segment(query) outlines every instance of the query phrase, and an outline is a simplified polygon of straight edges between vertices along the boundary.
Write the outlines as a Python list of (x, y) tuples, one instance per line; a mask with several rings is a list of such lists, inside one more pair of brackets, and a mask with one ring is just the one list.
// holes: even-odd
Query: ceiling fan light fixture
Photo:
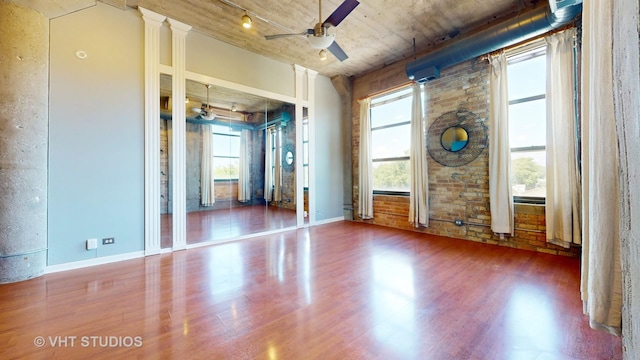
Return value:
[(322, 36), (307, 35), (307, 39), (311, 47), (315, 49), (325, 49), (327, 48), (334, 42), (335, 38), (335, 34), (324, 34), (326, 35)]
[(252, 19), (245, 10), (245, 14), (242, 17), (242, 26), (247, 29), (251, 28), (252, 24)]
[(320, 50), (319, 54), (320, 60), (326, 60), (327, 58), (327, 51), (325, 49), (321, 49), (323, 50)]

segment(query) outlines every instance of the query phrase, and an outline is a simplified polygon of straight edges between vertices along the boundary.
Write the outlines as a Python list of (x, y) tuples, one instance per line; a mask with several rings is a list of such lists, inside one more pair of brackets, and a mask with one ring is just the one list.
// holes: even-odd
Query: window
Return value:
[[(266, 144), (266, 148), (269, 149), (270, 165), (271, 163), (270, 169), (264, 171), (269, 171), (268, 175), (271, 180), (271, 184), (274, 185), (275, 183), (275, 178), (276, 174), (275, 170), (276, 158), (276, 143), (278, 142), (280, 144), (279, 149), (279, 153), (282, 154), (282, 130), (280, 126), (279, 126), (269, 128), (273, 131), (270, 138), (270, 142)], [(279, 172), (280, 176), (280, 184), (282, 181), (282, 171)], [(276, 141), (277, 136), (279, 141)], [(283, 168), (280, 166), (280, 170)]]
[(511, 149), (511, 177), (512, 191), (515, 202), (522, 202), (543, 203), (546, 195), (546, 58), (545, 46), (537, 46), (507, 57), (509, 112), (509, 141)]
[(213, 176), (215, 180), (237, 180), (239, 172), (240, 133), (240, 131), (232, 129), (228, 126), (220, 125), (212, 125), (212, 132), (213, 134), (212, 139), (214, 172)]
[(304, 188), (308, 190), (309, 184), (309, 130), (308, 117), (307, 113), (306, 108), (304, 109), (302, 126), (303, 132), (303, 168)]
[(408, 87), (398, 91), (373, 98), (371, 102), (371, 142), (373, 170), (373, 185), (374, 193), (395, 193), (408, 194), (410, 187), (410, 163), (409, 159), (410, 149), (410, 125), (412, 106), (412, 88)]

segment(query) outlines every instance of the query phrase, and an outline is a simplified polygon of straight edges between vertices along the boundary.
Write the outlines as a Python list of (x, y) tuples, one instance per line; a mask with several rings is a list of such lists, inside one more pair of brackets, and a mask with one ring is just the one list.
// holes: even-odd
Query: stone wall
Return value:
[[(272, 202), (271, 205), (292, 210), (296, 210), (295, 200), (296, 174), (296, 168), (292, 171), (287, 171), (283, 169), (282, 172), (282, 193), (280, 202)], [(291, 144), (295, 147), (296, 141), (296, 136), (295, 121), (291, 121), (282, 130), (282, 145)]]
[[(455, 167), (442, 166), (428, 155), (430, 220), (428, 228), (416, 228), (408, 221), (409, 196), (374, 195), (374, 218), (365, 222), (426, 233), (547, 253), (570, 256), (578, 256), (581, 250), (577, 247), (566, 249), (545, 242), (545, 225), (544, 206), (528, 205), (516, 205), (515, 232), (513, 237), (498, 238), (490, 229), (488, 162), (488, 147), (477, 158), (466, 165)], [(474, 59), (442, 70), (440, 78), (429, 82), (425, 86), (427, 95), (426, 110), (428, 121), (427, 128), (440, 116), (449, 111), (464, 110), (474, 113), (489, 128), (489, 70), (487, 61), (483, 59)], [(354, 80), (354, 98), (357, 99), (408, 83), (403, 62), (379, 70)], [(355, 100), (352, 108), (353, 120), (353, 131), (352, 146), (354, 197), (354, 220), (363, 221), (358, 214), (359, 138), (359, 104)], [(463, 226), (457, 226), (454, 220), (463, 220)]]

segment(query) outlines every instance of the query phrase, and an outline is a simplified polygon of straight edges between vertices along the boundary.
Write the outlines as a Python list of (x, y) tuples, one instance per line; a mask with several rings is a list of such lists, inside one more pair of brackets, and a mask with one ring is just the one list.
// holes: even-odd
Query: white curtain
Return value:
[(508, 95), (507, 62), (505, 53), (500, 51), (500, 54), (490, 57), (490, 115), (489, 138), (489, 180), (490, 200), (491, 228), (494, 233), (514, 235), (514, 209), (510, 176), (511, 168), (510, 162), (511, 157), (509, 141), (508, 118)]
[(548, 242), (567, 248), (573, 243), (581, 245), (580, 224), (580, 196), (578, 174), (578, 164), (576, 154), (576, 118), (574, 96), (575, 83), (574, 38), (576, 30), (572, 28), (546, 37), (547, 74), (546, 83), (547, 136), (546, 149), (546, 237)]
[(613, 2), (585, 0), (583, 6), (581, 101), (582, 141), (582, 217), (583, 223), (581, 290), (584, 311), (589, 317), (591, 327), (619, 335), (621, 330), (622, 280), (620, 257), (618, 171), (616, 124), (613, 101), (614, 85), (612, 58), (612, 12)]
[(275, 140), (274, 161), (274, 182), (273, 201), (281, 201), (282, 178), (281, 155), (281, 132), (277, 127), (274, 131)]
[(238, 201), (243, 202), (247, 202), (251, 200), (250, 174), (250, 164), (249, 160), (250, 156), (250, 141), (251, 131), (247, 129), (241, 129), (240, 142), (239, 163), (238, 186)]
[(266, 128), (265, 131), (265, 167), (264, 174), (265, 172), (264, 189), (264, 198), (267, 203), (272, 200), (273, 188), (273, 174), (272, 169), (273, 165), (272, 160), (273, 152), (272, 148), (273, 144), (273, 128)]
[(202, 137), (202, 145), (201, 168), (201, 206), (213, 206), (215, 202), (214, 180), (214, 176), (213, 145), (212, 125), (201, 125)]
[(359, 199), (358, 204), (359, 214), (362, 219), (373, 219), (373, 175), (371, 145), (370, 98), (359, 100), (360, 106), (360, 134), (359, 157)]
[(429, 224), (428, 189), (428, 171), (426, 155), (426, 148), (424, 128), (424, 120), (422, 106), (422, 101), (420, 85), (416, 83), (413, 86), (412, 116), (411, 123), (410, 174), (410, 198), (409, 221), (416, 227), (423, 226), (427, 228)]

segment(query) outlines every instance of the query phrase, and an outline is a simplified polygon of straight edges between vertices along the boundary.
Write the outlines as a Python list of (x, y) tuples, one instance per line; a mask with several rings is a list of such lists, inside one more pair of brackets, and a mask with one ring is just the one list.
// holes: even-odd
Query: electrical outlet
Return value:
[(456, 219), (455, 221), (455, 225), (460, 226), (464, 225), (463, 224), (463, 221), (459, 219)]
[(108, 238), (103, 238), (102, 240), (102, 244), (105, 245), (113, 244), (115, 243), (115, 239), (112, 237)]
[(97, 238), (86, 239), (86, 250), (90, 250), (97, 249)]

